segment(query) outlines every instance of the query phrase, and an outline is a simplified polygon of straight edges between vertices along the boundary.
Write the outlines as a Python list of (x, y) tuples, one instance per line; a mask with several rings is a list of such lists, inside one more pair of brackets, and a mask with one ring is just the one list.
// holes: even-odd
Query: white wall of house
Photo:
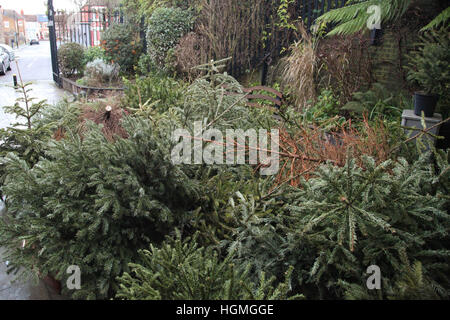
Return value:
[(29, 41), (33, 39), (39, 39), (40, 25), (38, 22), (26, 22), (25, 27), (25, 29), (27, 41)]

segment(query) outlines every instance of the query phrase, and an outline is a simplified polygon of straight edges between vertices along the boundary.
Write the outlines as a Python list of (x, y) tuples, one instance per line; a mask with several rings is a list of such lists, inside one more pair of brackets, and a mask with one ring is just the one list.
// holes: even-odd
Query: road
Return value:
[[(27, 46), (21, 48), (16, 52), (16, 56), (22, 76), (24, 82), (31, 81), (47, 81), (52, 80), (52, 71), (50, 51), (50, 45), (48, 41), (41, 41), (39, 45)], [(12, 85), (13, 74), (18, 74), (16, 63), (12, 61), (12, 71), (7, 72), (6, 76), (0, 76), (0, 84), (7, 83)]]
[(19, 77), (19, 71), (24, 82), (32, 82), (32, 91), (30, 95), (40, 100), (46, 99), (50, 103), (55, 103), (65, 95), (64, 91), (55, 86), (53, 81), (52, 74), (50, 44), (48, 41), (41, 41), (39, 45), (35, 45), (31, 46), (27, 45), (16, 50), (16, 58), (17, 62), (12, 62), (11, 66), (12, 70), (8, 71), (6, 75), (0, 76), (0, 128), (4, 128), (11, 124), (15, 120), (13, 115), (5, 114), (1, 107), (7, 105), (14, 105), (16, 98), (21, 96), (13, 89), (13, 75), (15, 74)]

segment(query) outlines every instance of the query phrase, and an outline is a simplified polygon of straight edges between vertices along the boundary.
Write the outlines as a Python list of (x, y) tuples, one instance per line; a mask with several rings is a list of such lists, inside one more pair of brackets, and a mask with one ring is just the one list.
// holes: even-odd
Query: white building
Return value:
[(36, 15), (25, 15), (25, 33), (27, 41), (28, 42), (33, 39), (38, 39), (40, 38), (39, 33), (40, 35), (40, 25), (39, 23)]

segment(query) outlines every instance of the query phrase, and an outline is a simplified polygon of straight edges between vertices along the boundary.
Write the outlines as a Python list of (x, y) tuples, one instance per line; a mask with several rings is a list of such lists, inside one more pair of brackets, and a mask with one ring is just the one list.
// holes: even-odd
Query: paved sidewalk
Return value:
[[(33, 81), (31, 86), (27, 88), (32, 89), (32, 90), (29, 94), (30, 97), (35, 97), (37, 102), (46, 98), (49, 105), (57, 102), (66, 96), (69, 97), (70, 101), (73, 99), (69, 93), (64, 91), (56, 86), (53, 81), (49, 80), (41, 80), (39, 81)], [(15, 91), (11, 84), (7, 83), (0, 83), (0, 128), (4, 128), (17, 121), (13, 115), (8, 114), (4, 113), (2, 107), (8, 105), (13, 105), (18, 97), (21, 97), (21, 94)]]

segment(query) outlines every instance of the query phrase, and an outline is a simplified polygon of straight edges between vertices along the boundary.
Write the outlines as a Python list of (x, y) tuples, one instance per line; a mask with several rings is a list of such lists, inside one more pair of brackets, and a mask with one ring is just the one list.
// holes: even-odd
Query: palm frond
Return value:
[(441, 13), (427, 25), (423, 28), (422, 27), (421, 31), (424, 31), (436, 28), (442, 24), (445, 24), (450, 18), (450, 7), (449, 7), (446, 9)]
[(381, 23), (387, 23), (393, 21), (402, 17), (411, 4), (411, 0), (362, 0), (358, 2), (350, 4), (341, 8), (332, 10), (324, 14), (317, 19), (317, 23), (329, 23), (337, 25), (328, 34), (327, 36), (345, 34), (352, 34), (362, 30), (367, 27), (367, 23), (372, 14), (367, 12), (368, 8), (375, 5), (380, 7), (381, 11)]

